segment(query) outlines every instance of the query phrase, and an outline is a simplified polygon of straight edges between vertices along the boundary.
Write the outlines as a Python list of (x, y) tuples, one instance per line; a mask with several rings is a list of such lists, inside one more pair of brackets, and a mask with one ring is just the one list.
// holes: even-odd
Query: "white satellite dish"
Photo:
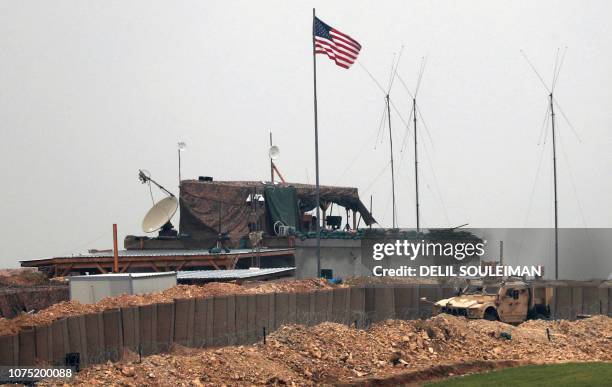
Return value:
[(162, 228), (167, 223), (168, 223), (175, 213), (178, 207), (178, 199), (172, 195), (161, 200), (150, 209), (145, 216), (142, 222), (142, 228), (145, 233), (152, 233)]
[(277, 159), (278, 158), (280, 154), (280, 150), (278, 146), (277, 146), (274, 145), (269, 148), (269, 157), (273, 160)]

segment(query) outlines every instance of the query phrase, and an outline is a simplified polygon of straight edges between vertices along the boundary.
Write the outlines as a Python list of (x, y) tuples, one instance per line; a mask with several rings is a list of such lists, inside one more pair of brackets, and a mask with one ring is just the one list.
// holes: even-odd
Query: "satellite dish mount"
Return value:
[(145, 233), (151, 233), (159, 230), (158, 237), (168, 237), (173, 238), (177, 237), (178, 233), (174, 228), (170, 221), (178, 209), (178, 199), (169, 191), (154, 180), (146, 173), (142, 170), (139, 170), (139, 179), (143, 184), (147, 183), (156, 185), (161, 190), (169, 196), (155, 203), (145, 216), (142, 222), (142, 228)]

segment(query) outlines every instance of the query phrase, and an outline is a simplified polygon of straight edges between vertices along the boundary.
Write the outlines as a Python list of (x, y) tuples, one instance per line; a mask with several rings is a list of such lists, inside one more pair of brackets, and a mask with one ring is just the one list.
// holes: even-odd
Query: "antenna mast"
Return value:
[(386, 98), (386, 104), (388, 120), (389, 131), (390, 147), (390, 162), (391, 170), (392, 192), (392, 227), (396, 229), (397, 223), (396, 209), (395, 188), (394, 161), (393, 146), (392, 130), (390, 108), (390, 93), (404, 47), (402, 46), (400, 51), (396, 62), (391, 64), (391, 72), (388, 89), (387, 90), (385, 100)]
[[(557, 59), (556, 59), (553, 71), (553, 78), (550, 90), (544, 81), (524, 52), (521, 49), (521, 53), (533, 71), (538, 77), (542, 84), (549, 93), (551, 118), (552, 141), (553, 159), (554, 198), (554, 211), (555, 257), (555, 279), (559, 280), (559, 266), (558, 243), (558, 206), (557, 183), (556, 143), (555, 128), (555, 115), (554, 108), (555, 100), (553, 94), (556, 83), (565, 57), (566, 48), (559, 63), (559, 50), (557, 50)], [(566, 117), (566, 122), (569, 122)]]
[(419, 207), (419, 199), (418, 176), (418, 164), (417, 141), (417, 120), (416, 97), (416, 93), (413, 99), (413, 112), (414, 134), (414, 143), (415, 165), (415, 186), (416, 208), (416, 219), (417, 233), (420, 232)]
[(552, 137), (553, 159), (554, 192), (554, 215), (555, 237), (555, 279), (558, 280), (559, 279), (558, 266), (558, 211), (557, 188), (557, 177), (556, 154), (555, 131), (555, 121), (554, 104), (554, 100), (552, 90), (549, 95), (550, 99), (551, 119)]
[(423, 57), (419, 71), (414, 95), (412, 95), (404, 82), (400, 79), (406, 90), (412, 98), (412, 114), (413, 120), (414, 142), (414, 157), (415, 179), (415, 185), (416, 227), (417, 233), (420, 232), (420, 206), (419, 197), (418, 174), (418, 162), (417, 119), (418, 110), (416, 100), (424, 71), (427, 58)]
[(392, 192), (392, 215), (393, 219), (392, 222), (393, 228), (396, 228), (396, 208), (395, 193), (394, 170), (393, 144), (392, 133), (391, 119), (390, 110), (390, 104), (389, 95), (387, 92), (386, 98), (387, 110), (389, 131), (390, 145), (390, 156), (391, 170)]

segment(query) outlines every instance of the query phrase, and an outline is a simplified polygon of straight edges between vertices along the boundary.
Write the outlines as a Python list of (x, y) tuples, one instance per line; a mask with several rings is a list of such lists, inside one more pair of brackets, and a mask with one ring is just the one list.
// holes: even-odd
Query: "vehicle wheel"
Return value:
[(484, 315), (484, 319), (491, 321), (497, 321), (498, 319), (498, 315), (495, 309), (491, 308), (490, 308), (486, 310)]

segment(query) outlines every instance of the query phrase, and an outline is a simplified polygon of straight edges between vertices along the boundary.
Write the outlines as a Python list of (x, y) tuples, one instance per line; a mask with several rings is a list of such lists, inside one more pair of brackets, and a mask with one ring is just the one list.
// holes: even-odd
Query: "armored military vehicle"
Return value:
[(464, 289), (460, 290), (457, 296), (433, 302), (433, 314), (445, 313), (475, 319), (497, 320), (508, 323), (519, 323), (531, 318), (548, 318), (550, 314), (549, 302), (552, 292), (545, 288), (536, 288), (521, 280), (511, 279), (498, 284), (486, 284), (482, 282), (471, 282)]

